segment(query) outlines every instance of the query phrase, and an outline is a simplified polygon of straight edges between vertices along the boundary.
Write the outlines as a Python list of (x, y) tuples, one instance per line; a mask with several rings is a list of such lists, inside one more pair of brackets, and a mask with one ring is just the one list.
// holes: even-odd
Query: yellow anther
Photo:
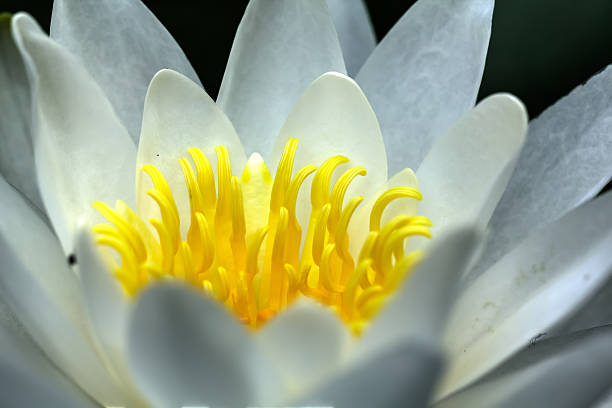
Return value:
[(315, 175), (313, 180), (311, 192), (311, 201), (314, 209), (319, 208), (329, 201), (329, 185), (333, 171), (340, 165), (349, 161), (349, 159), (340, 155), (336, 155), (324, 161)]
[(188, 151), (195, 165), (197, 173), (197, 180), (200, 191), (201, 191), (203, 204), (208, 212), (209, 211), (215, 208), (216, 200), (216, 195), (214, 175), (209, 161), (203, 153), (197, 148), (190, 148)]
[(378, 198), (372, 208), (370, 215), (370, 231), (378, 231), (380, 228), (380, 223), (384, 209), (394, 200), (405, 197), (418, 200), (422, 200), (422, 194), (417, 190), (410, 187), (394, 187), (396, 188), (389, 189)]
[(328, 222), (330, 223), (330, 230), (335, 230), (336, 224), (343, 205), (344, 196), (352, 180), (359, 175), (364, 176), (367, 174), (366, 170), (362, 167), (357, 166), (346, 171), (339, 179), (332, 189), (331, 198), (331, 208)]
[[(172, 280), (182, 281), (212, 296), (234, 312), (240, 321), (252, 328), (259, 328), (300, 296), (307, 296), (325, 304), (342, 318), (355, 334), (360, 334), (391, 294), (411, 272), (424, 255), (419, 251), (406, 251), (406, 240), (416, 236), (430, 237), (431, 222), (428, 218), (411, 214), (398, 215), (387, 222), (383, 220), (383, 213), (391, 201), (404, 197), (420, 201), (421, 193), (411, 187), (395, 187), (386, 191), (374, 202), (369, 219), (369, 230), (360, 228), (366, 236), (349, 237), (349, 225), (364, 197), (352, 197), (344, 204), (349, 185), (358, 175), (366, 176), (364, 167), (355, 166), (343, 172), (331, 186), (334, 171), (350, 159), (338, 154), (321, 163), (310, 164), (293, 171), (298, 139), (288, 139), (273, 180), (261, 156), (252, 155), (240, 179), (233, 175), (227, 149), (221, 145), (215, 148), (217, 163), (216, 180), (208, 158), (197, 148), (188, 149), (193, 164), (186, 158), (179, 159), (189, 197), (189, 214), (181, 214), (190, 224), (185, 238), (181, 233), (179, 211), (168, 182), (154, 166), (147, 164), (141, 168), (150, 176), (154, 188), (146, 192), (159, 206), (161, 219), (151, 218), (148, 225), (123, 202), (117, 202), (115, 209), (98, 202), (92, 204), (111, 224), (95, 226), (96, 242), (117, 252), (113, 273), (129, 296), (137, 295), (142, 288), (157, 281)], [(297, 209), (309, 210), (298, 204), (300, 189), (313, 172), (310, 197), (311, 212), (296, 214)], [(357, 260), (348, 249), (353, 239), (362, 243)], [(303, 236), (301, 222), (306, 215), (310, 216)]]

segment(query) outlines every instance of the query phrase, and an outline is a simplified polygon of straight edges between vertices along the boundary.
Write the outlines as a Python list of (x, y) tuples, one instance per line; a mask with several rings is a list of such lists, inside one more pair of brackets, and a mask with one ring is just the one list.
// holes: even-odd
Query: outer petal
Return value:
[(0, 273), (0, 291), (4, 300), (27, 330), (53, 362), (83, 388), (99, 400), (106, 403), (121, 402), (120, 395), (95, 351), (89, 332), (87, 319), (83, 313), (82, 300), (78, 291), (77, 277), (69, 268), (56, 238), (48, 228), (29, 207), (12, 187), (0, 180), (0, 209), (3, 215), (0, 225), (0, 257), (3, 261)]
[[(154, 201), (145, 194), (152, 185), (148, 175), (141, 171), (141, 167), (146, 164), (153, 164), (164, 174), (173, 192), (182, 220), (189, 220), (189, 201), (184, 175), (178, 160), (184, 157), (189, 157), (187, 150), (192, 147), (197, 147), (205, 153), (213, 166), (216, 161), (215, 147), (221, 145), (227, 146), (230, 157), (233, 174), (241, 174), (246, 162), (246, 157), (241, 143), (230, 121), (203, 89), (179, 73), (169, 70), (162, 70), (152, 79), (147, 95), (144, 112), (141, 140), (138, 150), (137, 169), (137, 205), (139, 213), (147, 221), (153, 213)], [(184, 232), (189, 224), (182, 225)]]
[(33, 89), (33, 118), (35, 125), (33, 143), (40, 191), (49, 216), (66, 252), (71, 252), (73, 245), (73, 236), (78, 217), (93, 215), (92, 202), (97, 201), (114, 202), (117, 198), (132, 202), (133, 171), (135, 156), (134, 144), (116, 116), (112, 107), (101, 90), (71, 54), (45, 35), (33, 19), (24, 13), (14, 17), (13, 33), (28, 70)]
[(457, 295), (458, 283), (462, 273), (468, 266), (480, 244), (481, 234), (471, 228), (463, 227), (438, 238), (436, 243), (428, 252), (428, 256), (412, 275), (407, 277), (402, 287), (375, 319), (357, 346), (358, 357), (375, 354), (388, 347), (401, 343), (414, 340), (426, 344), (438, 344), (452, 306)]
[(277, 369), (282, 380), (290, 393), (299, 394), (327, 378), (338, 366), (345, 355), (351, 339), (348, 330), (335, 314), (321, 305), (310, 301), (300, 301), (264, 327), (256, 336), (261, 349)]
[(491, 233), (484, 255), (474, 273), (474, 277), (480, 274), (524, 238), (528, 232), (557, 219), (573, 208), (597, 194), (612, 176), (612, 143), (610, 137), (612, 133), (612, 66), (597, 75), (549, 108), (539, 117), (531, 122), (528, 140), (518, 161), (517, 168), (491, 220)]
[(402, 406), (417, 407), (423, 407), (427, 405), (438, 375), (442, 368), (442, 354), (437, 348), (429, 344), (407, 343), (396, 346), (354, 367), (350, 368), (300, 402), (297, 406), (332, 406), (336, 408), (367, 408), (371, 407), (386, 408), (393, 408)]
[(450, 366), (439, 394), (446, 395), (469, 383), (506, 359), (533, 339), (541, 336), (570, 316), (592, 296), (610, 278), (612, 264), (612, 194), (607, 194), (582, 206), (556, 222), (533, 234), (494, 265), (464, 292), (455, 306), (446, 334), (446, 343), (451, 354)]
[[(319, 165), (327, 159), (335, 155), (344, 155), (351, 160), (351, 165), (364, 167), (368, 173), (366, 177), (359, 177), (352, 182), (350, 190), (346, 195), (347, 200), (356, 193), (368, 198), (387, 180), (387, 173), (385, 148), (376, 117), (363, 93), (354, 81), (340, 73), (326, 73), (313, 82), (298, 100), (284, 124), (275, 143), (272, 155), (275, 169), (280, 159), (286, 140), (297, 137), (300, 141), (295, 158), (294, 169), (296, 171), (309, 164)], [(301, 222), (310, 207), (310, 186), (306, 183), (302, 189), (297, 210), (302, 215)]]
[(245, 145), (247, 153), (258, 152), (267, 160), (275, 137), (298, 97), (315, 78), (327, 71), (345, 72), (340, 45), (325, 0), (311, 0), (304, 2), (277, 0), (253, 0), (249, 4), (236, 34), (217, 100), (220, 106), (228, 115)]
[(199, 84), (198, 77), (181, 49), (170, 34), (140, 0), (55, 0), (53, 6), (50, 34), (53, 38), (77, 56), (102, 89), (135, 142), (138, 142), (145, 96), (149, 83), (156, 72), (163, 68), (169, 68), (182, 73)]
[(499, 94), (489, 97), (480, 103), (436, 142), (417, 171), (417, 175), (423, 196), (423, 201), (419, 204), (420, 213), (429, 217), (434, 224), (434, 232), (438, 232), (454, 224), (470, 222), (486, 225), (505, 188), (514, 168), (527, 131), (527, 115), (523, 104), (516, 98), (507, 94)]
[(612, 339), (612, 328), (608, 326), (576, 334), (543, 341), (530, 347), (475, 385), (448, 398), (435, 405), (436, 408), (448, 408), (478, 406), (513, 407), (537, 407), (550, 406), (566, 408), (591, 406), (611, 386), (612, 370), (612, 352), (610, 346)]
[(391, 174), (406, 167), (417, 168), (437, 137), (472, 107), (476, 99), (482, 75), (490, 34), (493, 0), (420, 0), (410, 8), (380, 43), (361, 69), (356, 78), (371, 102), (380, 121), (387, 147)]
[(44, 209), (36, 181), (30, 126), (31, 117), (30, 100), (30, 89), (24, 64), (10, 32), (11, 18), (9, 14), (0, 15), (0, 90), (0, 158), (0, 172), (10, 184), (14, 186), (40, 209)]
[(264, 362), (260, 361), (254, 344), (244, 328), (214, 301), (183, 286), (159, 285), (142, 294), (133, 313), (129, 331), (129, 357), (135, 381), (154, 406), (165, 407), (176, 407), (190, 405), (222, 406), (235, 407), (256, 404), (267, 396), (274, 379)]
[(341, 0), (326, 0), (336, 29), (342, 50), (348, 74), (352, 76), (356, 75), (359, 70), (376, 46), (376, 40), (374, 30), (368, 14), (367, 8), (363, 0), (355, 0), (351, 1)]
[(2, 328), (0, 332), (0, 381), (2, 385), (2, 391), (0, 395), (0, 404), (4, 407), (39, 407), (60, 408), (101, 407), (87, 396), (73, 383), (63, 376), (28, 338), (13, 335)]

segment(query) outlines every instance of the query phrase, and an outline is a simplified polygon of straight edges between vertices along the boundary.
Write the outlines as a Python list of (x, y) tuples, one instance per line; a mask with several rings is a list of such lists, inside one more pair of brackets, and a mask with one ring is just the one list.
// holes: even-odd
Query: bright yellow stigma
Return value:
[[(382, 212), (392, 200), (403, 197), (421, 200), (420, 191), (410, 187), (391, 188), (379, 196), (370, 213), (369, 231), (357, 260), (348, 251), (348, 223), (363, 197), (354, 197), (342, 208), (346, 190), (354, 177), (367, 175), (363, 167), (353, 167), (344, 172), (330, 190), (330, 181), (335, 168), (349, 160), (343, 156), (330, 157), (318, 167), (309, 165), (299, 170), (292, 178), (293, 166), (298, 140), (292, 139), (286, 143), (274, 180), (261, 159), (251, 157), (240, 179), (232, 174), (227, 150), (223, 145), (216, 148), (218, 168), (216, 190), (214, 173), (206, 156), (197, 147), (187, 150), (195, 166), (195, 172), (187, 159), (179, 159), (189, 193), (191, 216), (186, 242), (181, 238), (179, 213), (171, 191), (163, 175), (151, 164), (142, 168), (151, 178), (154, 188), (146, 193), (159, 205), (161, 219), (149, 219), (158, 236), (125, 203), (118, 201), (115, 210), (100, 201), (92, 204), (112, 225), (101, 224), (94, 227), (98, 244), (113, 248), (122, 258), (113, 271), (127, 294), (133, 296), (150, 283), (160, 279), (177, 279), (207, 292), (234, 312), (242, 322), (253, 328), (259, 327), (301, 295), (313, 298), (333, 308), (356, 334), (360, 333), (383, 303), (421, 258), (421, 251), (405, 252), (406, 239), (417, 235), (430, 237), (431, 222), (424, 216), (398, 215), (381, 227)], [(296, 203), (301, 185), (312, 172), (311, 210), (302, 250), (302, 229), (296, 217)], [(262, 199), (244, 202), (243, 191)]]

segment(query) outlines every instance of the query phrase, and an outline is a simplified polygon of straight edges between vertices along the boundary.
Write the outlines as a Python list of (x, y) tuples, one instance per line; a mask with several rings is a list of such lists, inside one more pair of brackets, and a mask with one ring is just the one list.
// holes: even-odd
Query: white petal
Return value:
[(607, 326), (572, 335), (555, 338), (540, 342), (530, 347), (475, 385), (464, 390), (435, 405), (436, 408), (448, 408), (477, 406), (504, 407), (552, 407), (567, 408), (591, 406), (609, 388), (612, 375), (612, 352), (610, 346), (612, 339), (612, 327)]
[(184, 286), (158, 285), (142, 294), (133, 312), (129, 332), (129, 358), (136, 383), (154, 406), (165, 407), (175, 407), (185, 405), (227, 406), (234, 407), (257, 404), (271, 389), (275, 382), (264, 361), (260, 360), (254, 343), (244, 328), (215, 301)]
[(0, 110), (3, 118), (0, 122), (0, 172), (10, 184), (16, 188), (40, 209), (44, 209), (36, 181), (30, 126), (31, 119), (30, 100), (30, 87), (23, 62), (17, 49), (10, 31), (11, 19), (9, 15), (0, 16), (0, 90)]
[(433, 233), (437, 233), (457, 223), (475, 222), (482, 226), (486, 225), (505, 188), (513, 170), (527, 131), (527, 116), (524, 106), (519, 100), (508, 94), (496, 94), (482, 101), (463, 118), (450, 128), (448, 132), (437, 140), (419, 168), (417, 174), (424, 200), (419, 205), (419, 212), (431, 219), (434, 225)]
[(2, 391), (0, 395), (0, 405), (4, 407), (38, 407), (63, 408), (100, 407), (76, 385), (63, 376), (29, 339), (14, 335), (0, 328), (0, 381), (2, 385)]
[(567, 96), (561, 99), (530, 123), (528, 138), (507, 189), (494, 213), (490, 223), (491, 233), (484, 255), (472, 276), (477, 276), (515, 246), (531, 231), (559, 218), (567, 212), (596, 195), (612, 176), (612, 144), (610, 140), (612, 129), (612, 66), (593, 77), (584, 85), (576, 88)]
[[(387, 180), (387, 173), (385, 148), (376, 117), (360, 88), (353, 80), (339, 73), (326, 73), (313, 82), (300, 97), (287, 118), (274, 145), (271, 170), (275, 171), (281, 156), (286, 141), (291, 138), (296, 138), (300, 141), (294, 161), (294, 172), (309, 164), (320, 165), (327, 159), (335, 155), (343, 155), (350, 159), (350, 165), (364, 167), (368, 174), (364, 177), (356, 177), (344, 199), (347, 203), (355, 194), (369, 197)], [(310, 183), (306, 182), (301, 190), (297, 208), (298, 214), (303, 214), (298, 219), (303, 226), (303, 221), (310, 208)]]
[(494, 265), (464, 292), (453, 309), (445, 340), (451, 354), (450, 367), (439, 395), (446, 395), (479, 377), (506, 359), (533, 339), (543, 334), (572, 315), (609, 279), (612, 269), (612, 194), (606, 194), (582, 206), (556, 222), (534, 233)]
[(367, 8), (363, 0), (326, 0), (338, 35), (348, 74), (352, 76), (356, 75), (359, 70), (376, 46), (376, 40), (374, 30), (370, 20)]
[(325, 72), (332, 71), (344, 72), (345, 68), (339, 42), (325, 0), (294, 1), (274, 0), (253, 0), (249, 4), (236, 34), (217, 100), (220, 106), (229, 116), (245, 146), (247, 153), (259, 152), (267, 160), (275, 138), (296, 100), (313, 80)]
[(127, 328), (127, 318), (130, 305), (119, 284), (102, 260), (89, 232), (88, 227), (82, 225), (76, 239), (76, 252), (77, 266), (85, 305), (94, 328), (107, 356), (115, 361), (119, 360), (126, 346)]
[[(240, 175), (246, 163), (246, 157), (242, 146), (230, 121), (201, 87), (179, 73), (169, 70), (161, 70), (152, 80), (146, 97), (141, 138), (138, 149), (137, 168), (137, 206), (139, 214), (147, 221), (150, 215), (156, 214), (154, 201), (145, 194), (152, 185), (148, 175), (140, 170), (144, 164), (153, 164), (164, 174), (171, 188), (181, 215), (181, 220), (189, 221), (189, 201), (184, 175), (178, 160), (184, 157), (189, 158), (187, 150), (192, 147), (197, 147), (205, 153), (216, 173), (216, 158), (215, 147), (222, 145), (227, 147), (230, 157), (233, 174)], [(181, 228), (186, 231), (189, 225), (184, 223)]]
[(565, 334), (609, 324), (612, 324), (612, 280), (609, 280), (599, 291), (593, 298), (573, 316), (566, 322), (553, 331), (557, 334)]
[(78, 289), (76, 275), (69, 269), (58, 241), (49, 229), (8, 184), (0, 180), (0, 210), (3, 215), (0, 224), (0, 257), (3, 261), (0, 273), (0, 289), (3, 299), (23, 325), (53, 362), (84, 389), (99, 400), (111, 403), (121, 396), (95, 351), (89, 332), (88, 324)]
[(135, 153), (134, 144), (116, 116), (112, 107), (99, 87), (71, 54), (45, 35), (35, 21), (26, 14), (17, 14), (13, 21), (13, 33), (28, 70), (30, 80), (33, 85), (34, 137), (34, 151), (40, 191), (47, 211), (64, 249), (67, 253), (72, 250), (76, 220), (81, 217), (93, 217), (95, 212), (90, 205), (97, 200), (113, 203), (118, 198), (132, 203)]
[(133, 139), (136, 143), (139, 137), (144, 102), (147, 88), (155, 73), (161, 69), (168, 68), (182, 73), (199, 84), (198, 77), (180, 47), (164, 27), (142, 2), (131, 0), (58, 0), (53, 2), (53, 9), (50, 32), (52, 38), (76, 55), (87, 70), (100, 86)]
[(390, 173), (394, 173), (406, 167), (417, 168), (433, 143), (453, 123), (466, 113), (475, 103), (483, 71), (490, 33), (493, 0), (420, 0), (412, 6), (384, 38), (361, 69), (356, 78), (371, 102), (380, 121), (388, 151)]
[(299, 393), (309, 388), (323, 380), (339, 365), (346, 352), (351, 339), (348, 330), (335, 314), (321, 305), (312, 301), (303, 300), (290, 308), (265, 326), (255, 335), (261, 349), (277, 370), (284, 384), (291, 393)]
[(366, 408), (423, 407), (427, 405), (438, 376), (442, 369), (442, 354), (439, 349), (429, 344), (405, 343), (384, 351), (381, 355), (377, 355), (358, 365), (350, 368), (316, 391), (294, 406), (328, 406), (338, 408)]
[(462, 273), (468, 266), (478, 248), (482, 238), (480, 233), (470, 227), (464, 227), (449, 232), (443, 236), (437, 237), (427, 253), (427, 257), (406, 280), (403, 285), (380, 313), (373, 321), (358, 345), (357, 356), (371, 355), (395, 344), (415, 340), (425, 344), (438, 344), (449, 314), (457, 295), (458, 283)]

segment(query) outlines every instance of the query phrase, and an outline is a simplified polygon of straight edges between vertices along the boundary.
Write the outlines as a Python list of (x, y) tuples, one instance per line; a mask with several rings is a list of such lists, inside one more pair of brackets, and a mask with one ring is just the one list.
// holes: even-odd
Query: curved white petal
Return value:
[(612, 324), (612, 279), (609, 279), (603, 287), (599, 290), (597, 294), (593, 297), (573, 316), (566, 322), (553, 330), (557, 334), (565, 334), (573, 332), (592, 328), (604, 325)]
[(76, 253), (77, 267), (84, 303), (98, 338), (104, 347), (104, 353), (115, 362), (121, 359), (126, 346), (128, 313), (131, 306), (117, 279), (115, 279), (99, 254), (99, 248), (96, 247), (88, 230), (89, 226), (81, 226), (76, 239)]
[(61, 408), (102, 407), (89, 397), (76, 385), (66, 378), (41, 352), (29, 339), (14, 335), (1, 327), (0, 332), (0, 381), (2, 388), (0, 395), (0, 405), (4, 407), (38, 407)]
[(596, 195), (612, 176), (612, 144), (609, 139), (612, 132), (612, 65), (601, 73), (591, 78), (585, 85), (579, 86), (544, 112), (530, 123), (528, 138), (507, 189), (494, 213), (490, 223), (491, 232), (484, 255), (472, 276), (477, 276), (515, 246), (531, 231), (559, 218), (572, 209)]
[[(246, 157), (241, 143), (230, 121), (203, 89), (182, 74), (169, 70), (162, 70), (156, 74), (150, 84), (145, 103), (141, 140), (138, 148), (136, 186), (137, 207), (139, 214), (146, 220), (157, 213), (154, 201), (145, 194), (152, 186), (149, 176), (140, 169), (146, 164), (153, 164), (163, 173), (171, 188), (181, 215), (181, 220), (189, 220), (189, 201), (185, 178), (178, 160), (189, 157), (187, 150), (192, 147), (196, 147), (206, 154), (216, 174), (216, 158), (215, 147), (222, 145), (227, 147), (230, 157), (233, 174), (240, 175), (246, 163)], [(182, 228), (185, 232), (189, 224), (183, 224)]]
[(451, 357), (446, 379), (440, 391), (440, 395), (445, 395), (467, 384), (508, 358), (515, 352), (568, 318), (580, 308), (612, 275), (612, 194), (608, 193), (580, 207), (549, 226), (534, 233), (494, 265), (465, 290), (454, 307), (445, 338)]
[(40, 209), (44, 209), (36, 181), (30, 125), (31, 120), (30, 97), (30, 88), (24, 64), (11, 34), (11, 15), (0, 15), (0, 90), (0, 152), (0, 174)]
[(256, 334), (258, 344), (278, 373), (289, 393), (300, 393), (318, 383), (325, 380), (338, 366), (345, 355), (351, 339), (347, 328), (332, 311), (313, 301), (303, 300), (276, 317)]
[(53, 6), (50, 32), (50, 36), (78, 57), (80, 61), (100, 86), (134, 141), (138, 143), (145, 96), (149, 83), (157, 71), (166, 67), (180, 72), (199, 84), (198, 77), (180, 47), (160, 22), (142, 2), (137, 0), (55, 0)]
[(354, 0), (350, 1), (342, 0), (326, 0), (336, 29), (342, 50), (347, 71), (350, 76), (355, 76), (363, 64), (375, 48), (376, 44), (376, 40), (374, 30), (368, 12), (366, 5), (363, 0)]
[(457, 295), (458, 283), (463, 272), (472, 260), (482, 239), (482, 234), (470, 227), (461, 227), (437, 238), (427, 252), (427, 257), (405, 281), (381, 312), (374, 319), (359, 343), (356, 351), (359, 358), (378, 353), (388, 347), (401, 343), (414, 340), (426, 344), (439, 344), (447, 319)]
[(361, 69), (356, 79), (363, 88), (379, 119), (387, 147), (390, 172), (394, 173), (406, 167), (417, 168), (438, 136), (444, 133), (449, 126), (471, 109), (476, 99), (482, 75), (490, 35), (493, 0), (419, 0), (402, 17), (380, 43)]
[(447, 133), (438, 139), (416, 173), (424, 199), (419, 204), (419, 212), (431, 219), (434, 225), (433, 232), (437, 233), (457, 223), (475, 222), (482, 226), (486, 225), (505, 188), (514, 168), (527, 131), (527, 115), (523, 104), (513, 96), (506, 94), (497, 94), (485, 99), (449, 129)]
[[(370, 196), (387, 180), (387, 171), (385, 149), (377, 119), (362, 91), (353, 80), (339, 73), (326, 73), (314, 81), (299, 98), (285, 122), (275, 142), (271, 157), (273, 165), (270, 170), (275, 171), (287, 139), (296, 138), (300, 140), (295, 158), (294, 167), (295, 172), (307, 165), (313, 164), (319, 166), (327, 159), (335, 155), (343, 155), (350, 159), (349, 166), (363, 166), (367, 172), (366, 177), (358, 177), (353, 181), (345, 198), (346, 203), (355, 195)], [(301, 190), (297, 209), (302, 226), (310, 207), (310, 184), (307, 180)]]
[(402, 343), (355, 366), (348, 368), (326, 384), (294, 406), (328, 406), (338, 408), (370, 408), (423, 407), (427, 405), (438, 376), (442, 369), (442, 354), (440, 350), (431, 344), (408, 343)]
[(36, 168), (40, 190), (47, 212), (66, 253), (72, 250), (77, 218), (95, 216), (90, 204), (98, 200), (112, 203), (119, 198), (132, 203), (135, 153), (134, 144), (100, 88), (72, 55), (44, 34), (35, 21), (26, 14), (17, 14), (13, 21), (13, 34), (25, 62), (33, 89), (33, 118), (35, 126), (33, 140)]
[(22, 324), (53, 362), (84, 389), (99, 400), (105, 402), (121, 402), (120, 394), (95, 350), (89, 329), (78, 287), (77, 277), (68, 267), (66, 259), (56, 238), (46, 225), (28, 206), (13, 188), (0, 179), (0, 210), (3, 215), (0, 222), (0, 256), (2, 263), (0, 270), (0, 289), (2, 297)]
[(136, 304), (130, 323), (128, 355), (135, 382), (155, 407), (174, 407), (194, 405), (239, 407), (256, 404), (268, 396), (276, 382), (274, 377), (258, 353), (254, 343), (244, 328), (215, 301), (184, 286), (168, 285), (158, 285), (143, 293)]
[(268, 160), (273, 141), (296, 100), (313, 80), (325, 72), (332, 71), (344, 72), (345, 68), (339, 42), (325, 0), (294, 1), (274, 0), (252, 0), (248, 6), (236, 34), (217, 100), (218, 104), (230, 118), (245, 146), (247, 153), (259, 152)]
[(475, 406), (516, 407), (552, 407), (567, 408), (592, 406), (609, 387), (612, 376), (612, 327), (608, 326), (540, 342), (526, 349), (493, 373), (474, 385), (436, 404), (435, 408), (454, 408)]

